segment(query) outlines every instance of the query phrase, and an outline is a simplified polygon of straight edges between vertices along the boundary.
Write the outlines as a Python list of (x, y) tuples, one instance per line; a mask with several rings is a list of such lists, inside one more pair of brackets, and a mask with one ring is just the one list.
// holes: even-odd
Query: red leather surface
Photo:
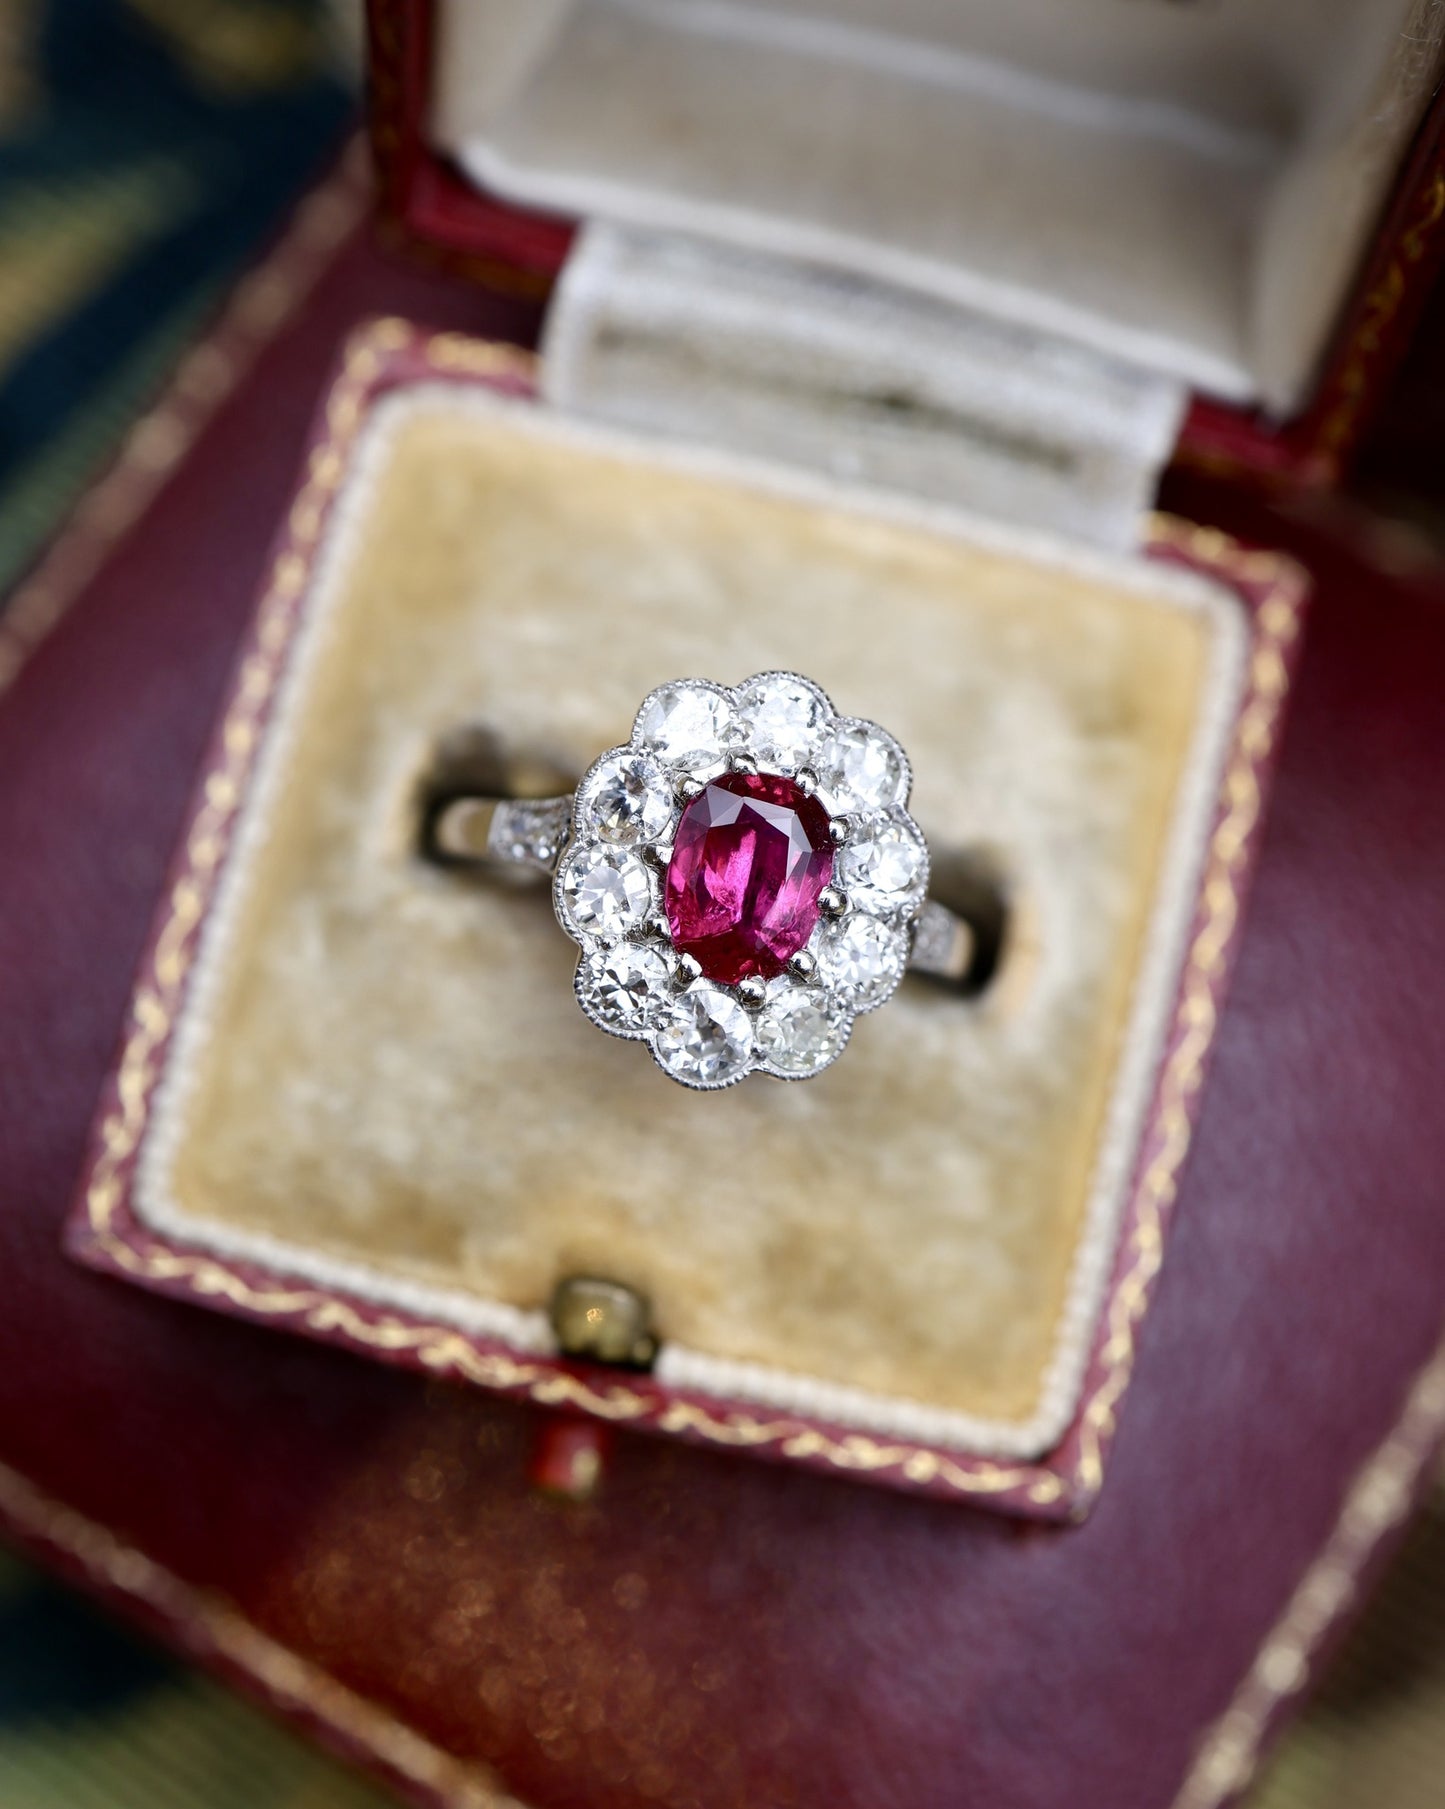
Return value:
[(493, 1760), (510, 1788), (537, 1806), (864, 1804), (870, 1809), (1166, 1809), (1202, 1729), (1221, 1709), (1333, 1520), (1348, 1477), (1381, 1436), (1445, 1322), (1445, 1117), (1438, 1108), (1445, 1030), (1445, 586), (1381, 577), (1345, 542), (1200, 485), (1170, 502), (1308, 557), (1320, 586), (1251, 915), (1166, 1263), (1103, 1496), (1083, 1529), (1048, 1529), (621, 1434), (606, 1492), (588, 1506), (544, 1500), (526, 1485), (532, 1413), (127, 1287), (62, 1260), (59, 1233), (161, 878), (320, 384), (350, 323), (380, 310), (503, 336), (520, 316), (459, 286), (394, 269), (356, 247), (325, 280), (0, 705), (0, 1460), (190, 1579), (230, 1596), (261, 1628), (455, 1751)]

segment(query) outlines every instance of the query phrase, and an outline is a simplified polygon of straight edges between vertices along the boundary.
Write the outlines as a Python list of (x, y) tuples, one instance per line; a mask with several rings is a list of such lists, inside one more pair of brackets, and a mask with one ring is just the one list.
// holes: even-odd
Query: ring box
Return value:
[[(1094, 1497), (1158, 1259), (1236, 934), (1298, 632), (1304, 580), (1294, 563), (1161, 518), (1147, 559), (1085, 551), (751, 462), (674, 451), (540, 406), (528, 362), (505, 349), (383, 321), (353, 341), (327, 405), (143, 972), (120, 1073), (141, 1076), (128, 1138), (103, 1122), (71, 1238), (86, 1261), (395, 1360), (624, 1424), (1028, 1513), (1077, 1515)], [(568, 985), (574, 959), (542, 899), (429, 869), (419, 844), (432, 760), (460, 724), (500, 749), (580, 771), (655, 677), (722, 664), (818, 670), (839, 697), (870, 687), (909, 745), (936, 852), (989, 848), (1013, 899), (999, 974), (976, 1006), (915, 986), (864, 1026), (825, 1091), (754, 1082), (727, 1097), (686, 1097), (627, 1047), (586, 1034)], [(619, 1280), (651, 1301), (662, 1350), (647, 1376), (577, 1364), (552, 1345), (545, 1303), (569, 1273)]]
[[(908, 43), (767, 12), (721, 17), (630, 2), (605, 8), (381, 10), (380, 143), (400, 217), (424, 225), (440, 179), (458, 240), (506, 250), (519, 223), (489, 195), (592, 216), (572, 241), (535, 366), (501, 349), (382, 323), (354, 340), (331, 392), (140, 985), (126, 1063), (147, 1077), (129, 1148), (103, 1118), (70, 1243), (86, 1261), (406, 1363), (631, 1426), (1035, 1515), (1078, 1516), (1097, 1495), (1186, 1151), (1265, 799), (1304, 599), (1296, 566), (1169, 518), (1138, 524), (1178, 424), (1187, 457), (1222, 445), (1280, 471), (1262, 433), (1187, 406), (1188, 385), (1298, 412), (1426, 71), (1373, 38), (1373, 74), (1306, 97), (1283, 137), (1269, 96), (1227, 97), (1183, 65), (1229, 43), (1224, 17), (1131, 16), (1127, 53), (1160, 91), (1095, 112), (1042, 69), (986, 100), (971, 86), (990, 65), (966, 24), (921, 62)], [(427, 870), (416, 828), (449, 736), (576, 776), (655, 682), (687, 671), (734, 680), (767, 665), (804, 670), (899, 730), (920, 776), (917, 807), (944, 856), (984, 853), (1011, 903), (1000, 975), (977, 1007), (912, 992), (863, 1029), (845, 1067), (807, 1097), (759, 1084), (723, 1101), (678, 1100), (627, 1051), (584, 1036), (546, 909)], [(545, 1303), (571, 1273), (622, 1283), (651, 1303), (660, 1350), (649, 1375), (616, 1374), (558, 1352)], [(747, 73), (817, 101), (740, 145), (731, 106)], [(911, 189), (918, 161), (954, 168), (987, 132), (999, 183)], [(1318, 476), (1340, 425), (1295, 430), (1286, 462)], [(1361, 140), (1380, 83), (1394, 93), (1392, 132)], [(429, 91), (403, 46), (437, 34)], [(1344, 161), (1367, 189), (1345, 205), (1327, 182)], [(800, 131), (819, 164), (810, 186), (794, 180)], [(1183, 83), (1196, 115), (1156, 118)], [(1240, 236), (1241, 208), (1279, 230)]]
[[(1366, 64), (1294, 98), (1287, 132), (1265, 58), (1243, 86), (1210, 75), (1212, 57), (1249, 61), (1232, 15), (1134, 12), (1119, 43), (1102, 17), (1087, 54), (1130, 61), (1129, 91), (1106, 103), (1068, 62), (1084, 45), (1010, 38), (1019, 21), (955, 22), (928, 51), (844, 21), (628, 4), (518, 15), (506, 5), (379, 12), (379, 144), (398, 216), (475, 249), (563, 252), (555, 222), (532, 246), (489, 194), (589, 217), (568, 247), (537, 365), (386, 322), (354, 343), (331, 394), (236, 692), (201, 794), (182, 870), (141, 988), (166, 1014), (132, 1029), (151, 1081), (125, 1158), (103, 1123), (71, 1239), (84, 1258), (406, 1362), (626, 1424), (1036, 1515), (1078, 1516), (1097, 1494), (1184, 1159), (1258, 830), (1304, 599), (1296, 567), (1169, 518), (1138, 526), (1177, 429), (1192, 458), (1229, 442), (1258, 465), (1321, 475), (1346, 435), (1337, 418), (1277, 442), (1188, 404), (1190, 385), (1276, 412), (1301, 409), (1429, 71), (1362, 15)], [(819, 1099), (759, 1086), (715, 1103), (671, 1099), (631, 1053), (582, 1038), (545, 913), (426, 872), (415, 827), (438, 748), (460, 731), (576, 777), (654, 683), (689, 671), (732, 681), (768, 665), (812, 672), (853, 710), (894, 723), (919, 772), (918, 808), (945, 856), (983, 853), (1011, 901), (1001, 974), (974, 1009), (915, 993), (865, 1028)], [(649, 1376), (611, 1375), (558, 1352), (545, 1303), (570, 1274), (621, 1282), (652, 1303), (660, 1352)], [(965, 166), (986, 136), (995, 182), (917, 186), (918, 170)], [(769, 129), (739, 138), (734, 101), (751, 77)], [(1016, 85), (977, 86), (1007, 53)], [(1368, 110), (1388, 87), (1390, 130)]]
[[(1297, 566), (1270, 551), (1239, 547), (1210, 526), (1154, 517), (1139, 545), (1130, 534), (1136, 504), (1168, 453), (1169, 429), (1183, 415), (1179, 460), (1216, 467), (1225, 459), (1244, 482), (1246, 473), (1278, 484), (1325, 481), (1365, 415), (1369, 396), (1409, 331), (1412, 278), (1424, 282), (1435, 246), (1420, 197), (1429, 195), (1430, 123), (1387, 216), (1392, 223), (1366, 254), (1365, 288), (1349, 301), (1349, 272), (1358, 266), (1364, 237), (1335, 265), (1338, 282), (1327, 285), (1316, 274), (1310, 293), (1344, 322), (1323, 364), (1306, 357), (1299, 389), (1289, 389), (1288, 359), (1253, 391), (1243, 377), (1233, 405), (1189, 400), (1177, 371), (1121, 369), (1128, 347), (1115, 338), (1060, 355), (1048, 307), (1036, 296), (1016, 314), (1025, 284), (999, 287), (999, 272), (947, 291), (935, 272), (920, 273), (911, 250), (894, 246), (906, 280), (879, 293), (879, 283), (851, 268), (838, 282), (839, 245), (814, 241), (801, 269), (776, 250), (793, 228), (775, 221), (748, 244), (738, 243), (736, 215), (693, 196), (686, 223), (638, 214), (622, 168), (607, 172), (600, 154), (630, 150), (602, 134), (578, 162), (610, 203), (574, 243), (574, 225), (556, 215), (541, 218), (529, 210), (543, 201), (555, 209), (566, 199), (555, 172), (556, 142), (533, 130), (581, 120), (572, 102), (612, 94), (617, 114), (629, 111), (629, 90), (596, 80), (598, 69), (635, 71), (649, 89), (707, 112), (708, 88), (725, 59), (711, 36), (715, 13), (621, 5), (595, 11), (622, 35), (609, 43), (590, 38), (598, 19), (581, 20), (582, 40), (569, 43), (567, 9), (550, 9), (541, 25), (488, 39), (485, 68), (517, 81), (518, 105), (498, 116), (506, 129), (471, 136), (464, 91), (459, 102), (428, 83), (433, 30), (468, 32), (459, 11), (381, 7), (375, 19), (381, 61), (375, 71), (384, 195), (393, 223), (414, 237), (463, 285), (471, 277), (511, 282), (501, 269), (544, 272), (572, 248), (539, 366), (512, 349), (391, 319), (362, 330), (344, 356), (278, 551), (136, 995), (133, 1018), (97, 1125), (97, 1144), (76, 1211), (70, 1247), (86, 1261), (140, 1283), (319, 1338), (364, 1349), (371, 1356), (478, 1383), (534, 1404), (563, 1406), (629, 1425), (1002, 1509), (1018, 1517), (1075, 1517), (1110, 1500), (1104, 1476), (1117, 1414), (1136, 1361), (1135, 1334), (1150, 1335), (1143, 1321), (1161, 1260), (1168, 1275), (1167, 1232), (1278, 742), (1281, 712), (1297, 647), (1302, 584)], [(1066, 1266), (1093, 1266), (1095, 1290), (1074, 1295), (1076, 1389), (1063, 1428), (1019, 1437), (1013, 1451), (999, 1444), (1004, 1415), (976, 1412), (977, 1401), (923, 1399), (922, 1407), (990, 1423), (960, 1436), (956, 1419), (938, 1436), (936, 1424), (879, 1419), (869, 1401), (920, 1403), (916, 1386), (890, 1392), (840, 1362), (844, 1313), (833, 1314), (829, 1367), (778, 1404), (775, 1378), (800, 1372), (780, 1358), (662, 1335), (712, 1367), (670, 1379), (665, 1367), (651, 1379), (557, 1361), (545, 1344), (545, 1330), (489, 1322), (476, 1301), (515, 1306), (482, 1293), (437, 1313), (439, 1264), (408, 1243), (421, 1223), (413, 1201), (393, 1195), (373, 1217), (391, 1244), (373, 1239), (360, 1263), (353, 1228), (341, 1222), (358, 1200), (323, 1187), (279, 1187), (266, 1211), (254, 1194), (222, 1201), (199, 1184), (166, 1200), (165, 1167), (189, 1163), (193, 1181), (225, 1170), (226, 1137), (245, 1123), (234, 1069), (228, 1077), (206, 1060), (245, 1050), (252, 1072), (285, 1099), (301, 1094), (308, 1066), (271, 1066), (280, 1046), (235, 1035), (239, 1018), (186, 1018), (206, 986), (218, 1014), (247, 1010), (243, 996), (259, 974), (259, 1012), (279, 979), (264, 972), (267, 940), (259, 934), (265, 900), (294, 907), (314, 886), (290, 885), (283, 871), (290, 849), (326, 829), (324, 816), (290, 824), (285, 814), (319, 805), (324, 788), (285, 786), (278, 734), (295, 735), (293, 746), (337, 721), (314, 688), (350, 678), (335, 695), (362, 700), (402, 677), (404, 647), (397, 640), (370, 642), (367, 581), (414, 582), (413, 604), (427, 588), (396, 549), (414, 549), (426, 539), (367, 540), (376, 510), (408, 513), (400, 498), (408, 494), (422, 511), (399, 527), (435, 529), (434, 542), (453, 546), (452, 576), (430, 593), (440, 611), (452, 597), (489, 633), (470, 653), (453, 706), (413, 718), (414, 737), (371, 792), (372, 814), (321, 852), (324, 859), (347, 843), (375, 874), (403, 875), (402, 920), (411, 912), (438, 950), (449, 944), (460, 953), (461, 1000), (477, 977), (498, 972), (497, 950), (514, 958), (530, 1015), (509, 1045), (531, 1056), (528, 1039), (587, 1065), (589, 1078), (616, 1065), (618, 1096), (663, 1083), (638, 1065), (635, 1052), (596, 1039), (567, 997), (566, 950), (543, 909), (524, 919), (514, 898), (503, 926), (500, 903), (426, 871), (411, 859), (415, 804), (448, 729), (503, 723), (505, 747), (540, 753), (569, 771), (625, 728), (626, 709), (658, 677), (631, 654), (610, 670), (600, 649), (598, 589), (541, 558), (545, 549), (543, 498), (566, 497), (572, 513), (557, 538), (574, 550), (579, 518), (588, 518), (593, 569), (623, 570), (627, 529), (644, 545), (647, 524), (638, 525), (646, 496), (669, 525), (657, 540), (671, 555), (656, 576), (660, 600), (600, 587), (609, 603), (625, 595), (625, 614), (655, 633), (694, 634), (697, 623), (741, 593), (707, 596), (692, 626), (669, 619), (678, 585), (712, 562), (733, 573), (751, 558), (808, 583), (779, 586), (816, 633), (844, 607), (843, 562), (876, 575), (892, 562), (913, 575), (883, 588), (902, 635), (928, 615), (928, 584), (918, 575), (925, 564), (946, 568), (940, 579), (978, 640), (981, 622), (1003, 597), (1022, 620), (1047, 591), (1054, 627), (1076, 618), (1122, 644), (1118, 614), (1137, 607), (1152, 623), (1199, 619), (1233, 624), (1195, 645), (1193, 687), (1184, 687), (1196, 706), (1204, 695), (1216, 699), (1213, 755), (1199, 756), (1196, 774), (1209, 773), (1208, 802), (1184, 808), (1183, 762), (1172, 767), (1164, 812), (1191, 854), (1189, 888), (1174, 887), (1177, 984), (1152, 989), (1162, 1029), (1131, 1043), (1152, 1084), (1135, 1086), (1136, 1133), (1123, 1144), (1128, 1177), (1088, 1248), (1065, 1236), (1050, 1245)], [(926, 636), (909, 642), (912, 658), (876, 654), (866, 675), (870, 694), (858, 696), (859, 679), (838, 678), (828, 661), (796, 661), (829, 685), (842, 705), (894, 725), (925, 773), (924, 752), (935, 747), (928, 810), (918, 803), (927, 828), (942, 820), (945, 847), (967, 847), (972, 828), (953, 819), (964, 766), (947, 734), (931, 728), (919, 698), (947, 701), (962, 665), (930, 662)], [(1127, 41), (1114, 48), (1151, 107), (1175, 100), (1182, 63), (1164, 54), (1160, 39), (1217, 25), (1228, 48), (1231, 11), (1129, 7)], [(1183, 157), (1195, 174), (1217, 162), (1234, 171), (1209, 231), (1236, 245), (1250, 236), (1234, 210), (1250, 187), (1238, 169), (1271, 169), (1286, 187), (1308, 192), (1331, 162), (1278, 168), (1267, 163), (1274, 140), (1232, 119), (1248, 143), (1222, 145), (1205, 133), (1209, 149)], [(292, 1182), (306, 1149), (325, 1162), (369, 1146), (385, 1154), (397, 1121), (365, 1123), (357, 1094), (316, 1102), (309, 1130), (292, 1141)], [(1015, 99), (1031, 118), (1043, 96), (1065, 127), (1097, 119), (1081, 44), (1053, 46)], [(768, 56), (816, 58), (821, 53), (856, 72), (859, 46), (844, 34), (821, 45), (781, 9), (762, 21), (737, 9), (719, 26), (725, 49), (762, 29)], [(1029, 908), (1041, 896), (1022, 880), (1013, 894), (1023, 960), (1011, 973), (1006, 963), (997, 1007), (1027, 1013), (1055, 924)], [(529, 648), (494, 636), (528, 620), (547, 628), (586, 624), (597, 639), (588, 645), (588, 690), (549, 695), (543, 679), (556, 672), (556, 647)], [(1134, 690), (1079, 698), (1073, 726), (1130, 723), (1139, 735), (1146, 704), (1162, 710), (1171, 692), (1137, 684)], [(534, 1303), (572, 1236), (563, 1201), (537, 1220), (520, 1220), (523, 1257), (541, 1247), (551, 1260), (519, 1298)], [(1396, 83), (1400, 132), (1382, 143), (1376, 185), (1353, 215), (1364, 236), (1390, 185), (1421, 88)], [(464, 520), (475, 530), (475, 503), (509, 486), (509, 510), (476, 543), (495, 552), (506, 532), (510, 565), (477, 576), (471, 544), (455, 545)], [(339, 909), (347, 887), (334, 887), (335, 918), (290, 953), (304, 963), (310, 950), (327, 966), (347, 937), (363, 941), (372, 918)], [(566, 578), (576, 586), (573, 616), (507, 609), (535, 595), (542, 576)], [(505, 1095), (475, 1160), (493, 1167), (542, 1157), (494, 1142), (519, 1095)], [(955, 46), (942, 81), (931, 67), (920, 76), (930, 93), (970, 94), (966, 65), (982, 53)], [(799, 380), (798, 407), (770, 394), (799, 357), (798, 320), (822, 347)], [(995, 396), (1002, 414), (987, 421), (980, 413), (988, 376), (1007, 354), (1018, 358), (1019, 385)], [(930, 493), (933, 482), (959, 484), (998, 503), (989, 513), (1012, 523), (967, 519), (955, 496)], [(803, 1259), (791, 1273), (816, 1287), (819, 1247), (806, 1231), (805, 1186), (794, 1195)], [(883, 1286), (907, 1272), (902, 1250), (881, 1264), (852, 1263), (844, 1280)], [(412, 1072), (440, 1020), (392, 1025)], [(462, 1145), (454, 1115), (409, 1119), (433, 1144), (432, 1152)], [(1282, 78), (1272, 103), (1308, 137), (1309, 101)], [(1013, 1761), (1005, 1738), (991, 1757), (978, 1755), (979, 1776), (996, 1797)], [(763, 636), (761, 615), (738, 637), (741, 664), (715, 675), (735, 679), (769, 661), (742, 651)], [(879, 341), (864, 384), (843, 380), (875, 326), (895, 336)], [(1133, 893), (1165, 924), (1168, 912), (1158, 911), (1163, 838), (1156, 838), (1151, 883)], [(1039, 398), (1053, 394), (1069, 447), (1042, 436)], [(680, 61), (654, 38), (702, 36), (708, 55), (697, 65), (686, 45)], [(714, 336), (716, 363), (694, 385), (679, 385), (679, 373), (696, 375), (699, 339)], [(299, 1205), (319, 1199), (334, 1211), (321, 1242)], [(1289, 424), (1275, 428), (1251, 399), (1261, 394), (1295, 411)], [(815, 1097), (818, 1089), (762, 1089), (756, 1112), (773, 1112), (778, 1098)], [(1113, 1100), (1125, 1099), (1118, 1060), (1095, 1061)], [(918, 1025), (923, 1003), (905, 1011), (902, 997), (876, 1022)], [(666, 1303), (672, 1321), (684, 1296), (658, 1290), (655, 1271), (630, 1270)], [(819, 98), (819, 117), (858, 117), (867, 107)], [(1388, 312), (1369, 267), (1400, 273)], [(895, 74), (918, 66), (907, 45), (888, 47), (887, 68)], [(487, 690), (486, 655), (499, 647), (511, 663)], [(867, 1519), (882, 1549), (881, 1507), (851, 1510), (860, 1526)], [(864, 1057), (858, 1085), (881, 1089), (862, 1049), (849, 1051), (849, 1066)], [(1067, 51), (1084, 64), (1058, 88), (1057, 64)], [(1075, 409), (1058, 377), (1062, 369), (1090, 399)], [(1085, 644), (1063, 635), (1061, 686), (1075, 663), (1070, 654)], [(653, 1258), (676, 1257), (674, 1227), (653, 1244)], [(1263, 44), (1258, 72), (1260, 118), (1269, 112)], [(1029, 164), (1039, 147), (1020, 142), (1003, 160)], [(492, 28), (507, 24), (507, 8), (475, 9)], [(515, 1229), (497, 1229), (486, 1261), (493, 1263)], [(1322, 118), (1345, 102), (1333, 91), (1316, 96)], [(909, 1100), (892, 1101), (890, 1125), (909, 1123)], [(1134, 1491), (1120, 1496), (1120, 1514), (1146, 1511)], [(1059, 478), (1067, 468), (1080, 474), (1085, 502)], [(1137, 987), (1140, 966), (1120, 967), (1118, 986)], [(187, 1108), (178, 1075), (194, 1076), (198, 1089)], [(751, 173), (761, 194), (772, 182), (774, 165)], [(260, 1112), (249, 1120), (259, 1140), (274, 1128)], [(938, 1174), (943, 1138), (930, 1144), (929, 1174)], [(1125, 108), (1125, 136), (1140, 130), (1138, 108)], [(149, 1160), (153, 1187), (148, 1201), (136, 1181)], [(965, 1514), (950, 1538), (977, 1540)], [(846, 468), (827, 462), (841, 444), (855, 462)], [(1035, 720), (1058, 726), (1058, 697)], [(146, 1152), (144, 1136), (158, 1121), (165, 1137)], [(1058, 1307), (1044, 1330), (1057, 1333), (1070, 1311)], [(876, 1496), (898, 1516), (924, 1510)], [(447, 58), (450, 75), (468, 66), (465, 50)], [(413, 1500), (423, 1501), (430, 1485), (418, 1469)], [(767, 634), (793, 630), (782, 608)], [(735, 272), (735, 289), (717, 282), (719, 264)], [(1124, 1016), (1115, 1015), (1112, 1034), (1130, 1043)], [(638, 336), (655, 303), (656, 336)], [(735, 102), (747, 83), (719, 78)], [(1008, 22), (987, 20), (978, 27), (1007, 36)], [(332, 1046), (358, 1018), (330, 1026)], [(878, 1348), (871, 1336), (858, 1361), (866, 1368)], [(387, 973), (387, 1001), (407, 996)], [(684, 443), (689, 411), (704, 424)], [(352, 717), (351, 731), (364, 739), (368, 718)], [(780, 324), (778, 338), (760, 332), (770, 315)], [(1097, 1005), (1088, 1019), (1097, 1034), (1106, 1022)], [(509, 199), (497, 202), (485, 189), (500, 182)], [(609, 1249), (626, 1242), (613, 1219)], [(437, 449), (449, 436), (455, 458), (443, 459)], [(903, 1139), (878, 1139), (878, 1147), (902, 1150)], [(399, 462), (414, 459), (409, 491)], [(1003, 663), (1006, 635), (988, 657)], [(550, 971), (550, 991), (529, 983)], [(1208, 666), (1217, 675), (1211, 687), (1198, 676)], [(1025, 1301), (1038, 1291), (1020, 1287), (1012, 1298)], [(776, 1315), (754, 1318), (771, 1333)], [(540, 721), (552, 739), (537, 747)], [(1158, 1438), (1157, 1418), (1140, 1432)], [(1080, 1160), (1073, 1176), (1090, 1171)]]

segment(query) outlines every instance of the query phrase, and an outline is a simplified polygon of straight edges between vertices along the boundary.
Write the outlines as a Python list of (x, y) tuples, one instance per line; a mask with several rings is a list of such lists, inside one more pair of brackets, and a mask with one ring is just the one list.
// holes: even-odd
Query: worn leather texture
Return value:
[(621, 1433), (603, 1491), (585, 1506), (543, 1499), (526, 1480), (536, 1413), (146, 1293), (64, 1260), (59, 1235), (166, 864), (320, 388), (345, 331), (382, 310), (499, 337), (528, 331), (524, 309), (387, 263), (355, 244), (269, 348), (0, 700), (0, 1464), (242, 1612), (253, 1625), (458, 1756), (485, 1760), (523, 1801), (591, 1809), (832, 1803), (870, 1809), (1164, 1809), (1332, 1525), (1351, 1477), (1390, 1427), (1445, 1323), (1445, 1118), (1438, 1109), (1445, 1044), (1445, 585), (1378, 570), (1361, 541), (1203, 483), (1180, 484), (1169, 505), (1306, 557), (1320, 586), (1247, 930), (1171, 1242), (1104, 1491), (1085, 1527), (1053, 1530)]

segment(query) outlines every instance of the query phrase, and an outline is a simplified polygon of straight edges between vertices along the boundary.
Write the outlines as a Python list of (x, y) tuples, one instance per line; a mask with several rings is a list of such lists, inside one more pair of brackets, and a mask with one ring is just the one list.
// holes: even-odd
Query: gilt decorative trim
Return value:
[(1437, 248), (1437, 237), (1445, 216), (1445, 168), (1437, 168), (1428, 175), (1408, 221), (1391, 248), (1385, 267), (1360, 301), (1353, 330), (1332, 378), (1317, 437), (1318, 450), (1335, 470), (1359, 434), (1367, 406), (1379, 389), (1377, 368), (1391, 341), (1391, 328), (1407, 299), (1413, 294), (1415, 272)]

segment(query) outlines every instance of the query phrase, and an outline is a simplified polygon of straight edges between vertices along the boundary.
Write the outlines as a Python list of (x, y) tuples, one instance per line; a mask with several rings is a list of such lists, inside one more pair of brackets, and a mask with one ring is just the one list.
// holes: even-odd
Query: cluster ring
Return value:
[(856, 1018), (886, 1004), (910, 967), (957, 979), (967, 966), (971, 945), (966, 923), (928, 897), (928, 842), (907, 809), (913, 776), (907, 756), (891, 734), (868, 720), (840, 715), (822, 688), (799, 673), (770, 670), (730, 687), (699, 678), (661, 684), (643, 699), (627, 742), (601, 754), (567, 798), (525, 801), (453, 800), (435, 828), (439, 852), (549, 872), (557, 921), (580, 948), (574, 983), (578, 1003), (592, 1022), (611, 1035), (646, 1043), (662, 1072), (692, 1089), (718, 1090), (759, 1072), (785, 1081), (812, 1078), (831, 1066), (847, 1045)]

